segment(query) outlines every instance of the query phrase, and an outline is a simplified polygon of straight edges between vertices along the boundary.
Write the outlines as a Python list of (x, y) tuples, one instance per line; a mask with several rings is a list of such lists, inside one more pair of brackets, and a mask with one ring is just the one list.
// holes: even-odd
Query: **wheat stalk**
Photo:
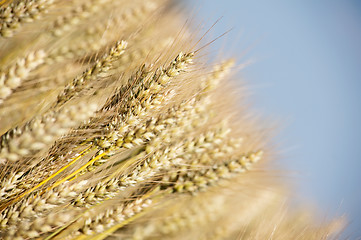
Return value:
[(131, 1), (93, 0), (70, 1), (6, 0), (0, 2), (0, 197), (0, 239), (233, 239), (237, 238), (248, 239), (324, 239), (333, 236), (339, 222), (317, 225), (313, 218), (305, 220), (304, 215), (292, 213), (285, 204), (287, 197), (281, 186), (271, 180), (264, 163), (274, 154), (263, 130), (265, 126), (236, 104), (236, 99), (229, 76), (234, 69), (234, 59), (210, 64), (200, 53), (205, 51), (196, 33), (192, 33), (183, 16), (172, 2), (160, 0)]

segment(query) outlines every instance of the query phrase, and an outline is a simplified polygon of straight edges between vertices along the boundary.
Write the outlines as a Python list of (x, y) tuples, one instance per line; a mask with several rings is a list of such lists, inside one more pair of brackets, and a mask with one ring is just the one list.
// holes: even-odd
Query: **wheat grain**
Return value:
[(11, 130), (2, 136), (1, 137), (1, 143), (0, 158), (3, 164), (9, 161), (16, 162), (22, 157), (32, 155), (49, 145), (59, 137), (63, 135), (72, 128), (78, 125), (83, 121), (88, 119), (96, 110), (97, 106), (95, 104), (85, 105), (83, 102), (78, 105), (74, 105), (56, 112), (47, 113), (45, 116), (34, 119), (23, 127)]
[(101, 58), (101, 60), (97, 61), (91, 68), (87, 70), (80, 76), (76, 78), (69, 84), (65, 87), (63, 92), (59, 95), (57, 101), (56, 106), (60, 106), (73, 97), (79, 92), (80, 92), (82, 88), (87, 82), (97, 78), (109, 70), (113, 61), (123, 54), (125, 47), (126, 49), (127, 43), (124, 41), (122, 41), (117, 43), (114, 47), (110, 49), (108, 53)]
[(29, 73), (40, 65), (44, 63), (44, 60), (46, 56), (45, 52), (41, 50), (29, 53), (25, 58), (18, 59), (15, 64), (11, 65), (6, 69), (0, 70), (0, 105), (4, 100), (4, 99), (11, 95), (14, 89), (20, 86), (22, 81), (28, 77)]
[(24, 1), (17, 1), (12, 3), (8, 6), (1, 9), (0, 12), (0, 37), (12, 37), (16, 29), (20, 27), (23, 22), (31, 22), (40, 17), (42, 13), (46, 10), (46, 8), (52, 5), (53, 0), (28, 0)]

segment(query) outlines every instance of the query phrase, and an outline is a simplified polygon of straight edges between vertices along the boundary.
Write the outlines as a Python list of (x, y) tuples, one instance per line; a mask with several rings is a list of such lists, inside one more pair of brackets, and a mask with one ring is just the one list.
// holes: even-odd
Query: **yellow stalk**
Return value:
[(85, 169), (85, 168), (109, 153), (111, 151), (106, 151), (101, 154), (97, 156), (91, 160), (89, 161), (81, 167), (67, 176), (58, 181), (48, 188), (41, 193), (43, 193), (52, 189), (58, 186), (69, 179), (73, 177), (80, 172)]
[[(65, 170), (77, 161), (82, 157), (88, 152), (90, 151), (91, 146), (89, 146), (81, 152), (79, 156), (75, 157), (73, 160), (53, 174), (35, 186), (27, 191), (23, 193), (14, 199), (6, 203), (2, 206), (0, 208), (0, 212), (8, 206), (18, 201), (18, 200), (31, 193), (48, 182), (55, 177)], [(42, 194), (46, 191), (44, 191), (40, 194)], [(57, 187), (60, 183), (57, 185), (56, 185)], [(50, 188), (51, 189), (46, 189), (48, 190), (52, 189)]]

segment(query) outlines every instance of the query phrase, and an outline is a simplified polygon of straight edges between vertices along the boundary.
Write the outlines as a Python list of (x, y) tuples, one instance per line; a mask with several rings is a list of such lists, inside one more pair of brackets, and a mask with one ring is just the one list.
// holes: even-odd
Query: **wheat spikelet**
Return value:
[(4, 70), (0, 73), (1, 77), (0, 79), (1, 83), (0, 94), (0, 102), (11, 94), (12, 90), (16, 88), (21, 85), (22, 80), (28, 76), (31, 71), (43, 63), (45, 55), (43, 51), (36, 51), (38, 52), (28, 54), (25, 58), (20, 59), (12, 66), (8, 67), (8, 69)]
[(51, 5), (53, 1), (35, 0), (29, 0), (25, 1), (13, 1), (10, 5), (5, 7), (1, 9), (0, 16), (1, 20), (0, 31), (0, 35), (3, 37), (10, 37), (14, 35), (15, 29), (19, 28), (23, 22), (31, 22), (36, 19), (40, 18), (41, 14)]
[(293, 214), (287, 207), (285, 193), (279, 185), (270, 181), (270, 175), (264, 172), (264, 164), (273, 154), (262, 125), (246, 111), (236, 106), (236, 96), (228, 79), (234, 67), (234, 59), (210, 64), (200, 54), (201, 47), (196, 33), (191, 33), (184, 19), (172, 2), (163, 0), (129, 1), (96, 0), (88, 1), (14, 1), (1, 1), (0, 22), (0, 135), (0, 239), (263, 239), (267, 238), (288, 239), (320, 239), (329, 237), (337, 228), (337, 224), (316, 224), (312, 218), (306, 220), (303, 214)]

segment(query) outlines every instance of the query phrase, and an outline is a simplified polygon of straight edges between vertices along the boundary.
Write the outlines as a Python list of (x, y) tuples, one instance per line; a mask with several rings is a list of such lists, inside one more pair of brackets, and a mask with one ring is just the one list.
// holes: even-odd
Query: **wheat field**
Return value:
[(275, 155), (268, 125), (254, 116), (248, 106), (240, 104), (246, 94), (231, 81), (240, 67), (233, 59), (208, 59), (207, 50), (209, 44), (202, 41), (203, 32), (197, 31), (196, 26), (172, 1), (160, 0), (76, 0), (61, 1), (57, 0), (2, 0), (0, 13), (0, 239), (250, 239), (335, 239), (341, 222), (318, 222), (307, 210), (293, 211), (288, 202), (287, 192), (265, 167)]

